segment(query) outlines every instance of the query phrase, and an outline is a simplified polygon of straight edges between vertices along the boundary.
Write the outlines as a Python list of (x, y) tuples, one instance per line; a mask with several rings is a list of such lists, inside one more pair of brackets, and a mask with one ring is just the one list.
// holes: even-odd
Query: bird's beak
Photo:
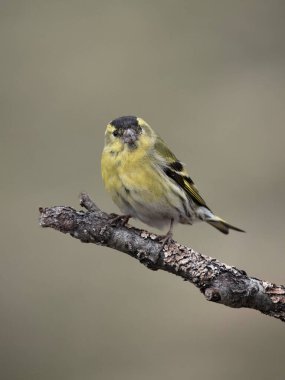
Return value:
[(130, 145), (135, 143), (137, 139), (137, 133), (132, 129), (128, 128), (123, 132), (123, 136), (122, 136), (124, 143), (130, 144)]

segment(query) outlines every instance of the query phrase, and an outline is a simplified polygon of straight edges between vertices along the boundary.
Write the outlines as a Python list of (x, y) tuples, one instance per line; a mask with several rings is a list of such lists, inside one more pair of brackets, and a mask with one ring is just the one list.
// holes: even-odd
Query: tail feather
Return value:
[(232, 225), (231, 225), (222, 219), (216, 216), (212, 219), (209, 219), (205, 221), (220, 231), (225, 234), (228, 234), (230, 229), (241, 232), (245, 232), (245, 231), (236, 227)]

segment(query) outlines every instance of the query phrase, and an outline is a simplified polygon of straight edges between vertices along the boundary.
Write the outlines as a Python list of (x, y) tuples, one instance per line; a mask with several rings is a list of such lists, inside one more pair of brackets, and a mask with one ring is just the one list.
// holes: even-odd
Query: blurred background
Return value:
[(253, 276), (285, 284), (284, 220), (285, 60), (285, 1), (248, 0), (158, 1), (75, 1), (2, 0), (0, 27), (1, 61), (0, 148), (2, 214), (1, 223), (0, 287), (1, 297), (0, 333), (1, 378), (12, 380), (171, 379), (175, 378), (212, 379), (283, 379), (285, 331), (283, 323), (251, 310), (235, 310), (207, 302), (195, 287), (168, 273), (151, 271), (124, 254), (93, 245), (87, 245), (55, 231), (41, 229), (38, 224), (38, 206), (69, 205), (79, 209), (78, 194), (86, 190), (102, 209), (111, 212), (118, 212), (103, 188), (100, 171), (100, 160), (106, 124), (115, 117), (131, 114), (141, 116), (154, 127), (187, 166), (192, 177), (211, 208), (231, 223), (246, 230), (246, 234), (234, 233), (226, 237), (206, 224), (175, 227), (175, 238), (201, 252), (243, 269)]

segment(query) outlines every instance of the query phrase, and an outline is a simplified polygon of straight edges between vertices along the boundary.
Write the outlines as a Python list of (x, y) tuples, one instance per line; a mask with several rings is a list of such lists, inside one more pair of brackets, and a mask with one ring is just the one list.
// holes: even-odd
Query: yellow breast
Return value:
[(158, 180), (158, 173), (154, 168), (151, 160), (144, 149), (134, 149), (132, 150), (122, 145), (122, 146), (113, 147), (106, 146), (103, 151), (101, 163), (103, 180), (106, 188), (111, 194), (114, 201), (118, 204), (117, 199), (122, 192), (138, 193), (143, 194), (145, 201), (153, 201), (164, 194), (165, 190), (163, 184), (163, 182)]

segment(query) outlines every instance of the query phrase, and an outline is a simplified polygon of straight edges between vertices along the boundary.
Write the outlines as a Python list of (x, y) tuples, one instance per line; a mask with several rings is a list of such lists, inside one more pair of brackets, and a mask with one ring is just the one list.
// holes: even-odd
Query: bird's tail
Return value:
[(213, 212), (207, 207), (201, 206), (203, 207), (199, 207), (196, 211), (198, 217), (202, 220), (208, 223), (220, 231), (225, 234), (228, 234), (230, 229), (241, 232), (245, 232), (245, 231), (234, 226), (228, 223), (224, 220), (221, 218), (213, 214)]
[(219, 217), (214, 215), (213, 216), (213, 217), (209, 219), (206, 219), (205, 221), (220, 231), (225, 234), (228, 234), (230, 229), (241, 232), (245, 232), (245, 231), (234, 226), (228, 223)]

